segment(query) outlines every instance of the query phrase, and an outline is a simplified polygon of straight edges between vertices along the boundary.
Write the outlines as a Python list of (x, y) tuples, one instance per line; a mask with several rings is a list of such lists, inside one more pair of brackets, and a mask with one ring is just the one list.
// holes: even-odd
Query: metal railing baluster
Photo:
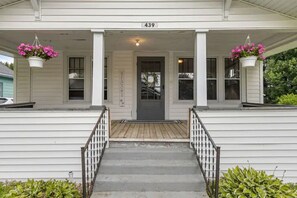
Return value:
[(190, 125), (190, 144), (194, 151), (204, 178), (204, 180), (207, 186), (207, 191), (211, 197), (218, 198), (219, 194), (220, 162), (220, 147), (216, 146), (216, 145), (203, 123), (199, 117), (195, 109), (190, 109), (190, 114), (189, 119)]

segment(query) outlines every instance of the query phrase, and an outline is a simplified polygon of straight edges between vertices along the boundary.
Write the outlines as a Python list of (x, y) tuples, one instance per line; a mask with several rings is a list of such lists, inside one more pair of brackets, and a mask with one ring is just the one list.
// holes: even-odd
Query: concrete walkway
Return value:
[(96, 181), (92, 198), (167, 198), (178, 198), (182, 197), (189, 198), (197, 198), (208, 197), (205, 191), (205, 184), (195, 156), (190, 148), (188, 148), (188, 144), (177, 144), (163, 143), (158, 144), (112, 143), (110, 148), (106, 150)]

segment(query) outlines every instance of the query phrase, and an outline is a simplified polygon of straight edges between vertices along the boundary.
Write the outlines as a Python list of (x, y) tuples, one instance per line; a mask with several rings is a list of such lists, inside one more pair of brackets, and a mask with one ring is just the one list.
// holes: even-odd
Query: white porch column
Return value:
[(104, 101), (104, 50), (104, 30), (92, 30), (93, 34), (93, 72), (92, 77), (93, 75), (92, 86), (92, 106), (102, 106)]
[(195, 89), (194, 94), (195, 92), (195, 106), (198, 108), (207, 108), (207, 66), (206, 45), (206, 34), (209, 30), (196, 30), (195, 48), (194, 55), (194, 65), (195, 81), (194, 79), (195, 85)]

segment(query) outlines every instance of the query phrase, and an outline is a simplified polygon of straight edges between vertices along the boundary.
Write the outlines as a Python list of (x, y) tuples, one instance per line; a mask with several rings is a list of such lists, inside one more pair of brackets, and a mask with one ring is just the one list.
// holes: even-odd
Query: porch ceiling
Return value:
[[(105, 36), (105, 41), (106, 51), (119, 50), (144, 51), (194, 51), (194, 31), (106, 31)], [(92, 50), (92, 42), (93, 40), (91, 31), (0, 31), (0, 38), (1, 48), (14, 50), (16, 53), (16, 48), (20, 42), (33, 43), (34, 35), (36, 32), (42, 44), (45, 45), (52, 45), (59, 50)], [(247, 35), (250, 34), (253, 41), (257, 43), (260, 42), (264, 43), (268, 47), (287, 39), (296, 36), (296, 31), (288, 30), (284, 31), (276, 30), (256, 30), (252, 31), (238, 30), (236, 31), (210, 31), (207, 35), (207, 48), (209, 53), (223, 54), (227, 55), (232, 47), (239, 44), (244, 43)], [(140, 47), (135, 46), (136, 39), (140, 39)]]
[(293, 17), (296, 19), (297, 19), (297, 1), (295, 0), (240, 0), (240, 1), (249, 3), (259, 7), (262, 8), (277, 12), (281, 14)]

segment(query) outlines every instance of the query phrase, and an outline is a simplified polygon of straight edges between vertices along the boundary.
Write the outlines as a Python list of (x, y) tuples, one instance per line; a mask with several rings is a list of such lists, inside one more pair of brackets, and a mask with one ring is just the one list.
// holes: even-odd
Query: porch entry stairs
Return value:
[(216, 146), (194, 109), (190, 109), (189, 116), (190, 144), (179, 142), (132, 142), (114, 141), (110, 143), (109, 140), (111, 126), (110, 121), (109, 110), (104, 108), (93, 130), (84, 147), (81, 147), (82, 173), (82, 178), (83, 198), (90, 197), (96, 198), (103, 197), (115, 198), (120, 197), (124, 198), (143, 197), (148, 198), (152, 197), (169, 198), (179, 197), (196, 198), (208, 197), (207, 192), (212, 197), (218, 198), (219, 164), (220, 148)]
[(197, 163), (195, 156), (187, 143), (132, 143), (114, 142), (110, 144), (110, 148), (106, 149), (95, 184), (92, 198), (99, 198), (103, 197), (112, 198), (154, 198), (158, 197), (163, 198), (178, 198), (182, 197), (193, 198), (200, 198), (207, 197), (206, 188), (201, 171)]

